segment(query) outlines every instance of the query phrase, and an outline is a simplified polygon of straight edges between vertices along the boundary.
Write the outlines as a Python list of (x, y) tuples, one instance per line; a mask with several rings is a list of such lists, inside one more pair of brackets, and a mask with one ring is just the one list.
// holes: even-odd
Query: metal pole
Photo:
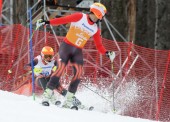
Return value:
[(34, 73), (33, 68), (34, 70), (33, 61), (33, 55), (32, 42), (32, 12), (30, 7), (29, 11), (30, 19), (30, 34), (29, 32), (30, 36), (30, 42), (29, 40), (30, 49), (29, 47), (30, 54), (30, 58), (32, 70), (32, 90), (33, 100), (35, 100), (35, 85), (34, 81), (35, 81), (34, 77)]
[(13, 24), (13, 7), (12, 9), (13, 4), (13, 0), (10, 0), (10, 24)]
[[(105, 16), (104, 19), (104, 20), (107, 27), (115, 43), (117, 47), (119, 52), (121, 52), (121, 50), (117, 42), (116, 41), (116, 40), (112, 32), (108, 22), (109, 22), (106, 18)], [(121, 66), (122, 62), (121, 53), (119, 53), (119, 58), (120, 62), (118, 63), (120, 63), (120, 68)], [(122, 74), (122, 69), (121, 68), (119, 69), (121, 73)], [(121, 75), (121, 76), (122, 76), (122, 75)]]
[[(26, 20), (30, 19), (29, 18), (29, 12), (28, 14), (29, 8), (29, 4), (28, 0), (26, 1), (27, 3), (27, 13), (26, 11), (27, 15), (27, 19)], [(28, 25), (28, 24), (27, 23), (27, 25)]]
[[(157, 111), (156, 115), (156, 119), (158, 122), (159, 118), (159, 107), (158, 92), (158, 88), (157, 73), (157, 66), (156, 68), (157, 64), (157, 51), (156, 51), (155, 52), (155, 63), (154, 61), (155, 66), (154, 68), (155, 74), (154, 75), (155, 79), (154, 77), (155, 81), (155, 85), (156, 99), (156, 111)], [(156, 49), (157, 50), (158, 35), (158, 0), (155, 0), (155, 10), (156, 8), (155, 13), (155, 36), (154, 45), (155, 51)]]
[(4, 1), (0, 0), (0, 26), (2, 23), (2, 12), (3, 2)]
[[(52, 31), (57, 42), (58, 46), (60, 46), (59, 39), (58, 41), (57, 36), (53, 28), (54, 27), (50, 25), (50, 27)], [(47, 18), (48, 19), (49, 19), (46, 12), (44, 16), (46, 16)]]
[(116, 95), (118, 93), (121, 86), (125, 80), (126, 76), (127, 76), (134, 65), (139, 57), (139, 55), (137, 55), (134, 60), (130, 67), (123, 78), (118, 88), (116, 89), (115, 94)]
[[(43, 5), (44, 7), (43, 12), (44, 16), (44, 20), (46, 20), (46, 15), (45, 17), (46, 11), (46, 0), (44, 0)], [(46, 40), (47, 42), (46, 38), (47, 40), (46, 35), (47, 28), (46, 30), (46, 24), (44, 27), (44, 32), (45, 40), (45, 44), (47, 43)]]

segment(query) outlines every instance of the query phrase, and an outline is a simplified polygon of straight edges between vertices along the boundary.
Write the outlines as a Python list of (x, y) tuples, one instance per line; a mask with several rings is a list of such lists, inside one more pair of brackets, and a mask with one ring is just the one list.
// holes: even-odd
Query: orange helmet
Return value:
[(101, 20), (104, 15), (106, 14), (107, 10), (105, 6), (103, 4), (99, 3), (95, 2), (97, 3), (93, 3), (90, 7), (90, 12), (94, 13), (97, 18)]
[(51, 59), (54, 55), (54, 51), (50, 46), (46, 46), (42, 48), (41, 54), (43, 58), (46, 56), (51, 56)]

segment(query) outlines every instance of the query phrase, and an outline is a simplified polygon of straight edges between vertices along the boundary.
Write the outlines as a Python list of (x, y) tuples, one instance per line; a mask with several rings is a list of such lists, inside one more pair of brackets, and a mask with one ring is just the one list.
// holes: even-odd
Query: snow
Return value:
[(39, 100), (37, 98), (34, 102), (33, 97), (28, 97), (20, 95), (19, 95), (5, 91), (0, 91), (0, 122), (60, 122), (58, 121), (65, 122), (92, 122), (90, 121), (97, 122), (153, 122), (150, 120), (122, 116), (111, 113), (103, 113), (98, 111), (94, 111), (78, 110), (79, 111), (68, 109), (62, 108), (52, 105), (48, 107), (46, 107), (41, 105)]

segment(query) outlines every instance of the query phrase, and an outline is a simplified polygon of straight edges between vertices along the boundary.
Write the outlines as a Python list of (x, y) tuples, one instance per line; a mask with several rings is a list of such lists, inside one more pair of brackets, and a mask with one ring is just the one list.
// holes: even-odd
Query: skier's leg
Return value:
[[(46, 92), (44, 92), (44, 94), (43, 94), (44, 96), (43, 96), (43, 101), (48, 101), (48, 97), (50, 97), (50, 99), (49, 99), (51, 103), (55, 104), (56, 101), (58, 100), (57, 100), (55, 95), (54, 92), (51, 92), (50, 90), (46, 90), (46, 86), (47, 86), (47, 84), (49, 81), (50, 80), (50, 77), (42, 77), (42, 78), (38, 78), (38, 81), (37, 82), (38, 82), (37, 84), (38, 84), (39, 87), (41, 87), (43, 89), (43, 91), (46, 90)], [(51, 94), (51, 95), (48, 95)], [(50, 93), (48, 94), (48, 93)], [(45, 96), (46, 95), (46, 96)]]
[(40, 87), (41, 87), (43, 91), (46, 89), (46, 86), (48, 82), (48, 81), (49, 80), (44, 77), (40, 78), (37, 79), (36, 77), (37, 82), (36, 80), (37, 83), (36, 84)]
[(71, 81), (70, 85), (68, 89), (68, 91), (66, 95), (66, 99), (63, 105), (65, 107), (77, 106), (81, 104), (81, 102), (74, 96), (76, 92), (81, 79), (80, 78), (82, 74), (83, 61), (82, 50), (80, 49), (78, 49), (75, 54), (71, 59), (70, 61), (71, 61), (73, 69), (74, 75)]
[(80, 64), (73, 64), (74, 77), (72, 79), (70, 85), (68, 89), (68, 91), (75, 94), (77, 90), (78, 86), (80, 82), (80, 78), (82, 74), (82, 65)]
[(73, 63), (74, 75), (74, 76), (71, 81), (70, 85), (68, 89), (68, 91), (66, 95), (66, 99), (63, 105), (65, 107), (70, 108), (72, 106), (77, 106), (81, 104), (81, 102), (74, 96), (77, 90), (78, 86), (80, 82), (80, 77), (82, 73), (82, 65), (74, 64)]
[(58, 61), (58, 67), (56, 71), (52, 74), (50, 79), (47, 85), (47, 89), (48, 88), (52, 90), (54, 90), (56, 88), (60, 87), (60, 82), (59, 81), (61, 76), (65, 70), (66, 66), (66, 64), (65, 63), (60, 61), (59, 63)]
[[(59, 89), (60, 87), (60, 91), (61, 89), (62, 87), (59, 81), (61, 76), (65, 69), (66, 65), (62, 62), (58, 65), (58, 68), (52, 75), (48, 83), (47, 84), (46, 89), (43, 94), (43, 103), (44, 101), (49, 102), (47, 101), (53, 99), (53, 104), (56, 100), (53, 98), (55, 97), (54, 94), (53, 90), (55, 89)], [(66, 89), (62, 89), (64, 92), (65, 90)], [(62, 91), (61, 92), (62, 94)]]
[(82, 49), (77, 49), (75, 52), (75, 53), (70, 60), (72, 64), (74, 75), (74, 76), (71, 81), (68, 91), (75, 94), (77, 90), (78, 86), (80, 82), (80, 78), (82, 74), (83, 64), (83, 56)]

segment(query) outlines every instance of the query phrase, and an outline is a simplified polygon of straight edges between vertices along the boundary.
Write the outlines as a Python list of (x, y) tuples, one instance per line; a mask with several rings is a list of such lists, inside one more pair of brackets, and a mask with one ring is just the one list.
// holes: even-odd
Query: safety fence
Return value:
[[(123, 42), (117, 42), (121, 50), (122, 51), (118, 51), (116, 46), (113, 40), (103, 39), (103, 44), (107, 50), (112, 50), (116, 52), (116, 57), (113, 64), (114, 66), (114, 71), (112, 72), (110, 60), (104, 55), (100, 55), (96, 49), (95, 45), (93, 40), (89, 40), (83, 50), (84, 60), (84, 66), (82, 79), (82, 83), (89, 82), (93, 84), (97, 84), (99, 87), (103, 87), (110, 90), (114, 86), (115, 107), (120, 108), (121, 106), (121, 110), (120, 114), (125, 115), (155, 120), (170, 121), (170, 64), (170, 51), (166, 51), (156, 50), (146, 48), (135, 45), (131, 43)], [(0, 27), (0, 70), (1, 68), (0, 77), (0, 89), (9, 91), (13, 92), (18, 90), (22, 87), (24, 88), (27, 95), (31, 95), (31, 74), (23, 69), (24, 65), (28, 63), (30, 59), (29, 52), (29, 29), (21, 25), (11, 25), (9, 26), (4, 26)], [(46, 45), (52, 46), (54, 50), (57, 54), (58, 48), (58, 43), (62, 42), (64, 37), (57, 37), (57, 41), (54, 35), (48, 32), (44, 33), (43, 31), (34, 31), (34, 35), (32, 39), (33, 45), (34, 57), (40, 54), (41, 49)], [(71, 63), (66, 71), (62, 78), (62, 83), (68, 84), (72, 75)], [(20, 93), (26, 94), (21, 91), (20, 89)], [(27, 87), (23, 86), (27, 85)]]

